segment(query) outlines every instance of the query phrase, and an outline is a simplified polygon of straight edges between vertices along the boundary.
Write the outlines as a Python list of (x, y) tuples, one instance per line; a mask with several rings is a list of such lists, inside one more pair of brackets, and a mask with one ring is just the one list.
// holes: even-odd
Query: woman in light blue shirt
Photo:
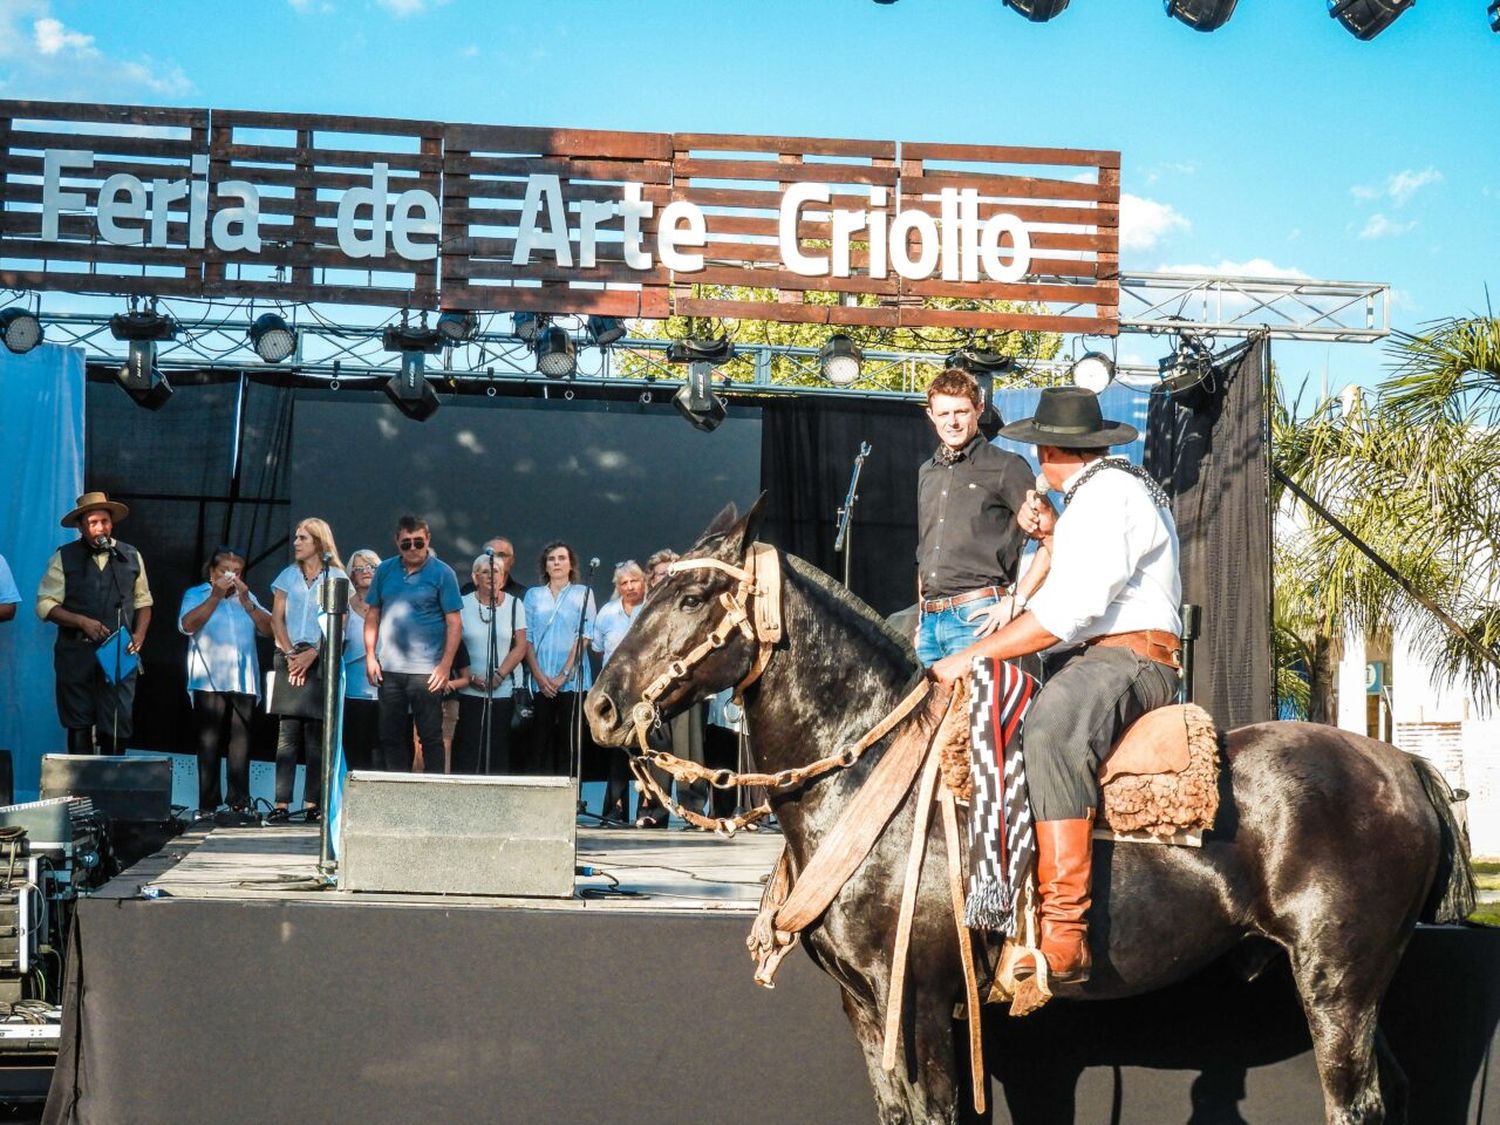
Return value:
[[(293, 562), (273, 580), (273, 626), (276, 645), (286, 657), (289, 678), (294, 685), (325, 674), (337, 675), (340, 670), (319, 668), (325, 625), (319, 604), (324, 580), (346, 577), (329, 524), (318, 517), (300, 520), (292, 537)], [(288, 819), (298, 756), (305, 758), (304, 804), (308, 823), (320, 819), (323, 723), (319, 720), (282, 716), (279, 721), (276, 755), (275, 806), (267, 821), (284, 824)]]
[(220, 545), (202, 570), (206, 581), (184, 593), (178, 620), (179, 630), (189, 637), (187, 665), (189, 694), (193, 705), (199, 777), (199, 811), (210, 814), (221, 805), (220, 764), (227, 756), (229, 823), (241, 824), (251, 820), (249, 784), (250, 730), (254, 707), (261, 694), (256, 638), (272, 633), (272, 617), (243, 583), (244, 552)]
[(543, 548), (539, 568), (544, 584), (527, 590), (524, 600), (530, 646), (525, 660), (531, 673), (535, 712), (531, 731), (529, 772), (541, 775), (569, 775), (572, 771), (573, 712), (579, 698), (592, 684), (592, 671), (587, 657), (588, 641), (593, 632), (595, 606), (591, 590), (577, 582), (577, 559), (569, 545), (557, 540)]

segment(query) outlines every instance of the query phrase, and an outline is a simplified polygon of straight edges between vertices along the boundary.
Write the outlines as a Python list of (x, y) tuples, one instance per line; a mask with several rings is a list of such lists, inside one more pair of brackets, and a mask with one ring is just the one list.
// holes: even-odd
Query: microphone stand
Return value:
[[(110, 749), (111, 756), (123, 753), (119, 745), (118, 726), (120, 703), (121, 658), (120, 647), (117, 643), (114, 649), (114, 672), (112, 700), (112, 725)], [(117, 549), (111, 541), (107, 549), (109, 557), (107, 562), (111, 575), (111, 580), (117, 596), (116, 605), (116, 634), (124, 628), (123, 605), (126, 595), (120, 588), (119, 574), (114, 564), (118, 557), (116, 553)]]
[(349, 581), (344, 578), (329, 578), (328, 562), (325, 558), (319, 595), (320, 609), (328, 616), (323, 648), (323, 713), (321, 762), (322, 782), (319, 827), (320, 844), (318, 870), (326, 878), (333, 880), (337, 865), (332, 856), (331, 835), (330, 798), (335, 779), (334, 763), (340, 744), (341, 727), (340, 723), (342, 662), (344, 624), (349, 602)]
[(849, 543), (853, 513), (858, 497), (858, 485), (864, 461), (871, 451), (869, 442), (861, 442), (860, 449), (854, 460), (847, 494), (843, 504), (837, 511), (838, 528), (834, 548), (835, 553), (842, 552), (844, 556), (843, 583), (847, 587), (850, 581), (852, 552)]
[[(592, 593), (592, 582), (597, 566), (597, 560), (591, 560), (581, 601), (575, 640), (576, 658), (571, 678), (573, 694), (571, 722), (571, 743), (570, 754), (572, 775), (575, 779), (578, 806), (580, 811), (585, 813), (582, 794), (582, 702), (580, 695), (583, 661), (589, 658), (584, 642), (584, 629), (588, 603)], [(598, 818), (602, 823), (606, 818), (601, 814)]]
[[(494, 558), (490, 548), (486, 550), (491, 593), (490, 618), (488, 624), (486, 663), (487, 670), (485, 692), (482, 708), (481, 737), (483, 749), (481, 770), (486, 775), (490, 774), (493, 692), (495, 688), (489, 684), (499, 664), (497, 645), (496, 622), (498, 612), (497, 589), (495, 585), (495, 575)], [(476, 604), (479, 599), (476, 590)]]

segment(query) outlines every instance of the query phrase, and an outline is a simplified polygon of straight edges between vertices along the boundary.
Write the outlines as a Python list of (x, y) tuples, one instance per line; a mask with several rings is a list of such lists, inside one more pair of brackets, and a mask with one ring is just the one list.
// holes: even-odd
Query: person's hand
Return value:
[(448, 664), (440, 663), (429, 674), (426, 685), (429, 692), (435, 694), (447, 694), (450, 669)]
[(1031, 539), (1044, 539), (1052, 534), (1056, 523), (1056, 515), (1049, 501), (1034, 490), (1029, 490), (1021, 511), (1017, 513), (1017, 525)]
[(288, 669), (288, 681), (296, 687), (306, 683), (309, 671), (315, 663), (318, 657), (318, 650), (310, 648), (289, 653), (286, 658)]
[(370, 684), (377, 687), (382, 683), (382, 670), (375, 654), (371, 653), (366, 656), (365, 662), (367, 679)]
[(226, 599), (234, 597), (236, 593), (237, 580), (233, 574), (225, 573), (215, 579), (212, 586), (212, 592), (218, 599)]
[(975, 609), (967, 618), (968, 623), (980, 625), (975, 636), (980, 638), (988, 636), (1010, 621), (1015, 616), (1014, 601), (1010, 595), (1005, 595), (992, 604)]
[(132, 654), (136, 654), (140, 652), (144, 642), (144, 636), (138, 636), (132, 635), (131, 639), (127, 647), (127, 651)]
[(248, 585), (243, 582), (238, 576), (233, 576), (234, 587), (233, 594), (247, 611), (251, 609), (250, 591)]
[(948, 685), (965, 674), (970, 668), (970, 658), (960, 653), (942, 658), (929, 668), (928, 673), (931, 678), (941, 685)]
[(560, 681), (556, 681), (544, 675), (537, 676), (538, 687), (542, 694), (548, 698), (554, 698), (558, 695)]
[(109, 638), (111, 631), (101, 622), (90, 617), (78, 616), (77, 626), (89, 640), (101, 642)]

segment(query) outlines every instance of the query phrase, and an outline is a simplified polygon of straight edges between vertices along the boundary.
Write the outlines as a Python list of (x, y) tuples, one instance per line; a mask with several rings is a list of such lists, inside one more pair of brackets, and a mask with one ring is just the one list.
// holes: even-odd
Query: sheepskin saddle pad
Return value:
[(1165, 706), (1149, 712), (1126, 730), (1098, 771), (1103, 796), (1098, 818), (1101, 826), (1119, 834), (1143, 833), (1164, 838), (1212, 828), (1219, 805), (1219, 769), (1218, 734), (1211, 716), (1195, 704)]

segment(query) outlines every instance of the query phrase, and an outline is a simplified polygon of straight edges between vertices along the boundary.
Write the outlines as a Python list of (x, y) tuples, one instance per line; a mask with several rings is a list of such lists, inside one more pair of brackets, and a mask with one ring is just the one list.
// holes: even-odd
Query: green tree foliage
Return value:
[(1333, 663), (1339, 635), (1387, 636), (1400, 631), (1441, 677), (1460, 684), (1477, 699), (1500, 703), (1500, 698), (1500, 497), (1500, 323), (1493, 318), (1445, 321), (1428, 333), (1400, 335), (1392, 344), (1393, 373), (1369, 400), (1356, 399), (1350, 410), (1321, 402), (1305, 416), (1280, 401), (1273, 408), (1272, 435), (1274, 463), (1376, 551), (1423, 596), (1455, 618), (1464, 631), (1457, 635), (1319, 516), (1276, 488), (1279, 512), (1275, 572), (1279, 653), (1284, 667), (1298, 663), (1311, 674), (1309, 717), (1331, 721)]
[[(761, 344), (818, 349), (834, 334), (849, 335), (863, 350), (945, 354), (966, 346), (984, 348), (1020, 359), (1051, 359), (1060, 352), (1062, 340), (1055, 332), (989, 332), (950, 328), (871, 328), (783, 322), (770, 319), (715, 319), (674, 316), (662, 321), (632, 321), (631, 335), (671, 339), (731, 337), (737, 344)], [(914, 358), (895, 362), (866, 360), (859, 387), (875, 391), (920, 392), (941, 369), (941, 365)], [(779, 355), (772, 358), (771, 382), (781, 385), (817, 385), (822, 382), (816, 356), (802, 357)], [(712, 285), (694, 285), (694, 298), (764, 302), (773, 314), (778, 295), (773, 289)], [(1009, 302), (951, 298), (924, 298), (925, 307), (969, 311), (1045, 312), (1042, 307)], [(878, 297), (809, 290), (803, 297), (804, 304), (827, 306), (849, 303), (870, 308), (878, 304)], [(746, 353), (719, 367), (718, 371), (736, 383), (753, 382), (755, 375), (752, 357)], [(627, 378), (644, 373), (650, 361), (626, 351), (617, 358), (616, 370)], [(1018, 374), (1013, 379), (1018, 384), (1035, 385), (1036, 378)]]

